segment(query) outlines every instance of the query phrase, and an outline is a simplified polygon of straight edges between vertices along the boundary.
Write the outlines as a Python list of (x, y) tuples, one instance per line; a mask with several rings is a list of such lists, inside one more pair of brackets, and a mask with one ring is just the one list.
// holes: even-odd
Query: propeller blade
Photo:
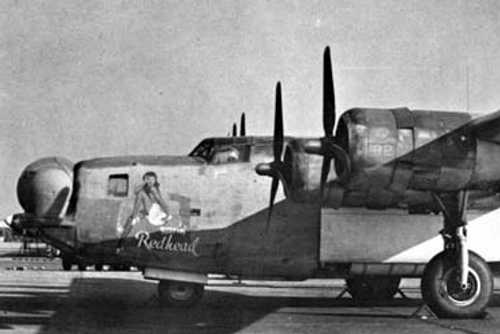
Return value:
[(278, 82), (276, 88), (275, 114), (273, 146), (274, 160), (276, 162), (280, 161), (283, 147), (283, 123), (281, 89), (281, 84), (282, 83)]
[(330, 54), (330, 48), (326, 47), (324, 54), (323, 82), (323, 126), (325, 134), (325, 137), (333, 137), (333, 131), (336, 119), (334, 85), (333, 78), (333, 74), (331, 61)]
[(330, 171), (331, 159), (329, 156), (325, 156), (323, 159), (322, 169), (321, 171), (321, 175), (320, 192), (321, 200), (323, 199), (324, 191), (324, 189), (326, 185), (328, 175)]
[(281, 161), (281, 157), (283, 149), (284, 134), (283, 125), (282, 96), (281, 98), (281, 84), (279, 81), (276, 86), (275, 116), (274, 123), (273, 148), (274, 161), (269, 164), (259, 164), (256, 169), (257, 173), (260, 175), (265, 175), (272, 176), (272, 180), (268, 216), (266, 226), (266, 232), (268, 231), (274, 203), (280, 182), (281, 170), (283, 164)]
[(240, 136), (246, 136), (246, 120), (245, 113), (242, 113), (240, 123)]
[(236, 137), (237, 135), (237, 127), (236, 123), (233, 123), (232, 134), (233, 137)]
[(269, 206), (268, 217), (266, 227), (266, 231), (268, 230), (272, 213), (274, 203), (277, 192), (279, 186), (279, 182), (280, 182), (279, 178), (275, 176), (274, 178), (273, 176), (272, 182), (270, 196), (270, 201)]

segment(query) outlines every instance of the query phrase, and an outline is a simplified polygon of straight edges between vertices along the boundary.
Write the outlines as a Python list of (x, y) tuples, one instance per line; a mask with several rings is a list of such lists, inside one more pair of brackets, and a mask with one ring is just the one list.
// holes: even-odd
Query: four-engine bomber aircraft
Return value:
[[(73, 164), (64, 158), (54, 157), (37, 160), (25, 168), (18, 182), (18, 199), (25, 213), (14, 215), (10, 223), (14, 229), (38, 235), (62, 251), (66, 267), (72, 263), (126, 263), (142, 268), (145, 278), (159, 281), (159, 294), (161, 302), (176, 306), (191, 306), (201, 297), (208, 272), (253, 278), (277, 277), (294, 281), (314, 277), (345, 277), (352, 296), (361, 295), (369, 282), (383, 295), (393, 296), (402, 276), (422, 276), (421, 287), (424, 300), (437, 315), (451, 317), (478, 317), (484, 312), (493, 290), (492, 274), (486, 261), (469, 248), (466, 213), (470, 191), (496, 193), (500, 184), (500, 112), (472, 120), (467, 113), (418, 110), (353, 108), (340, 116), (335, 133), (335, 99), (329, 47), (324, 54), (323, 120), (324, 138), (284, 137), (280, 83), (276, 89), (274, 137), (235, 136), (204, 139), (188, 156), (126, 156), (92, 159)], [(364, 210), (366, 217), (396, 208), (432, 207), (442, 213), (444, 248), (429, 261), (421, 271), (404, 263), (374, 263), (369, 248), (361, 251), (367, 254), (365, 263), (348, 255), (361, 246), (346, 240), (348, 249), (337, 261), (329, 260), (324, 251), (337, 242), (322, 225), (323, 211), (348, 207)], [(428, 224), (406, 224), (394, 244), (400, 239), (411, 239), (414, 232), (428, 230)], [(385, 246), (374, 235), (382, 222), (372, 224), (363, 238), (372, 242), (374, 253)], [(262, 176), (272, 177), (269, 201), (269, 179)], [(280, 183), (285, 196), (278, 192)]]

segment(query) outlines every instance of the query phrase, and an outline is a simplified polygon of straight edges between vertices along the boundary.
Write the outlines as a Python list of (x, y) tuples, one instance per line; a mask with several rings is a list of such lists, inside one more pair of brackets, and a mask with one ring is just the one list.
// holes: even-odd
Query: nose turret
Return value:
[(19, 203), (28, 215), (32, 215), (39, 218), (61, 218), (65, 215), (69, 202), (72, 191), (73, 181), (73, 163), (65, 158), (57, 157), (50, 157), (37, 160), (26, 167), (19, 178), (17, 186), (17, 194)]

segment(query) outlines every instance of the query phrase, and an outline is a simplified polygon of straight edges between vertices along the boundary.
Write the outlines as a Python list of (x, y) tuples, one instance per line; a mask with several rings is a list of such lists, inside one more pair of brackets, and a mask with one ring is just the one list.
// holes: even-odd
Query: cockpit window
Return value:
[(211, 159), (211, 163), (216, 164), (220, 164), (236, 162), (240, 161), (240, 152), (235, 148), (231, 146), (220, 146), (222, 147), (217, 147), (214, 151), (214, 153)]
[(241, 143), (235, 142), (230, 138), (217, 138), (213, 139), (212, 138), (204, 140), (193, 149), (189, 156), (198, 158), (202, 158), (206, 162), (212, 164), (219, 164), (239, 162), (248, 162), (250, 158), (250, 144), (246, 142)]
[(189, 155), (190, 156), (195, 157), (199, 157), (207, 161), (211, 158), (213, 151), (213, 143), (205, 140), (200, 143)]
[(126, 197), (128, 194), (128, 187), (129, 185), (128, 174), (115, 174), (109, 176), (108, 181), (107, 194), (111, 196), (122, 197)]

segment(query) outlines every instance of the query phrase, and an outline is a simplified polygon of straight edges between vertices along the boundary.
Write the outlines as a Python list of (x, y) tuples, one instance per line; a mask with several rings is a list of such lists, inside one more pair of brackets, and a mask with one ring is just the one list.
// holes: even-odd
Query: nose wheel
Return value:
[(192, 306), (198, 302), (201, 298), (205, 287), (201, 284), (187, 282), (175, 281), (161, 280), (158, 285), (158, 294), (161, 306), (182, 307), (188, 307)]

